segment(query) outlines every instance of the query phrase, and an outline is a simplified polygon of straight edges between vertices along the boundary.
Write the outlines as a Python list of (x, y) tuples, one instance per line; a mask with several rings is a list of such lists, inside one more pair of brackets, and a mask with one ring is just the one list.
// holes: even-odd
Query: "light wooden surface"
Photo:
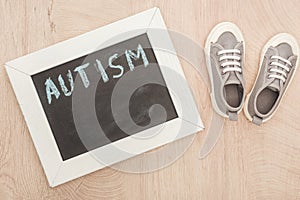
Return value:
[[(250, 1), (222, 0), (156, 0), (150, 1), (118, 0), (112, 1), (62, 0), (58, 1), (34, 0), (0, 0), (0, 11), (1, 42), (0, 99), (0, 199), (142, 199), (226, 199), (230, 200), (253, 199), (300, 199), (300, 88), (300, 72), (296, 73), (295, 77), (276, 115), (268, 123), (258, 127), (248, 122), (243, 114), (240, 114), (238, 123), (226, 122), (222, 136), (211, 154), (205, 160), (198, 160), (199, 147), (203, 142), (206, 132), (198, 133), (193, 143), (183, 156), (170, 166), (153, 173), (143, 174), (128, 174), (108, 168), (98, 171), (55, 188), (50, 188), (47, 182), (24, 120), (4, 69), (4, 62), (91, 30), (155, 6), (160, 8), (168, 28), (185, 35), (202, 46), (211, 28), (219, 22), (228, 21), (236, 23), (242, 30), (246, 43), (246, 90), (249, 92), (256, 76), (261, 48), (269, 38), (278, 32), (287, 32), (293, 34), (300, 42), (300, 5), (298, 0)], [(208, 91), (200, 77), (190, 68), (188, 63), (182, 61), (189, 82), (193, 90), (206, 127), (209, 127), (212, 114)]]

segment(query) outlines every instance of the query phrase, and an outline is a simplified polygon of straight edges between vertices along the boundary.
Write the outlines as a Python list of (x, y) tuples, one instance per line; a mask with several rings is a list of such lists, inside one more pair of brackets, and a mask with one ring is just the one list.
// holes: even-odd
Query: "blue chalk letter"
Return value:
[(96, 61), (97, 64), (95, 64), (96, 69), (101, 73), (102, 78), (104, 82), (104, 83), (108, 81), (109, 79), (107, 73), (106, 73), (104, 68), (101, 62), (101, 60), (100, 62), (97, 58)]
[(61, 74), (59, 75), (58, 80), (60, 84), (61, 88), (64, 93), (65, 96), (70, 96), (72, 93), (74, 89), (74, 83), (72, 74), (70, 70), (68, 70), (67, 76), (70, 83), (70, 92), (65, 85), (65, 83), (63, 79)]
[(86, 68), (89, 66), (89, 63), (85, 63), (87, 64), (84, 64), (75, 68), (74, 71), (79, 73), (79, 74), (81, 78), (85, 88), (87, 88), (89, 85), (90, 84), (86, 74), (84, 70)]
[(134, 69), (134, 66), (132, 62), (132, 61), (131, 57), (132, 58), (135, 60), (139, 59), (141, 54), (142, 58), (145, 68), (146, 67), (149, 65), (149, 62), (143, 49), (141, 45), (142, 44), (138, 44), (137, 50), (137, 54), (134, 53), (130, 50), (126, 50), (125, 53), (125, 57), (126, 55), (127, 62), (131, 71), (135, 70)]
[(52, 96), (53, 94), (56, 98), (57, 100), (60, 95), (60, 93), (57, 88), (53, 81), (52, 81), (50, 77), (46, 80), (45, 84), (46, 88), (46, 93), (48, 101), (48, 104), (51, 104), (52, 98), (51, 94)]
[(115, 54), (109, 57), (109, 67), (111, 68), (120, 69), (120, 73), (117, 75), (113, 75), (113, 78), (118, 78), (122, 76), (124, 72), (124, 70), (123, 66), (119, 65), (114, 65), (112, 64), (113, 60), (115, 60), (118, 56), (118, 54)]

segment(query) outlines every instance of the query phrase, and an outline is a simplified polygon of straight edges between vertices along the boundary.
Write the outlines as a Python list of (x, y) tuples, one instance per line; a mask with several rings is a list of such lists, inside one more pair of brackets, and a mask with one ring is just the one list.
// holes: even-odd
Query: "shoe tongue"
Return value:
[(275, 92), (279, 92), (281, 88), (280, 80), (276, 79), (272, 81), (268, 86), (268, 88)]
[(228, 77), (225, 83), (225, 85), (234, 84), (241, 84), (240, 81), (237, 76), (235, 72), (230, 72)]

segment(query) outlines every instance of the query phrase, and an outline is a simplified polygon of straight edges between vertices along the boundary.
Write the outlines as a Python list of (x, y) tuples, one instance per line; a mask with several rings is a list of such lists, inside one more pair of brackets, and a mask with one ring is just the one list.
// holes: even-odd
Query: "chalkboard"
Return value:
[[(102, 128), (107, 138), (112, 142), (119, 140), (142, 130), (133, 127), (128, 129), (130, 133), (125, 133), (118, 125), (115, 121), (112, 111), (111, 105), (112, 91), (120, 79), (128, 73), (133, 77), (130, 81), (134, 82), (149, 76), (149, 74), (155, 75), (155, 79), (160, 79), (163, 84), (159, 84), (151, 83), (142, 85), (132, 94), (129, 104), (129, 108), (120, 104), (116, 109), (120, 111), (126, 109), (130, 111), (131, 119), (123, 119), (121, 123), (130, 124), (128, 120), (133, 120), (137, 125), (146, 127), (149, 123), (149, 109), (152, 105), (157, 104), (162, 105), (165, 109), (167, 115), (166, 119), (157, 120), (153, 126), (160, 124), (178, 117), (177, 113), (167, 88), (157, 60), (146, 33), (83, 56), (59, 65), (31, 76), (41, 103), (62, 158), (64, 161), (84, 153), (92, 148), (87, 149), (80, 139), (75, 126), (72, 110), (72, 96), (78, 89), (88, 91), (96, 85), (97, 88), (95, 96), (95, 109), (98, 121)], [(108, 141), (95, 141), (93, 147), (94, 149), (108, 144)], [(88, 75), (97, 74), (101, 77), (100, 81), (96, 81)], [(86, 97), (84, 96), (79, 101), (84, 106)], [(90, 115), (86, 115), (87, 123)], [(79, 78), (80, 83), (74, 82)], [(138, 69), (141, 73), (137, 73)], [(88, 132), (93, 130), (86, 130)]]
[[(50, 186), (53, 187), (84, 175), (125, 160), (201, 131), (204, 127), (195, 102), (168, 31), (158, 8), (153, 8), (67, 40), (10, 61), (5, 63), (5, 68), (14, 91)], [(158, 154), (168, 146), (163, 147), (142, 157), (146, 159), (153, 153)]]

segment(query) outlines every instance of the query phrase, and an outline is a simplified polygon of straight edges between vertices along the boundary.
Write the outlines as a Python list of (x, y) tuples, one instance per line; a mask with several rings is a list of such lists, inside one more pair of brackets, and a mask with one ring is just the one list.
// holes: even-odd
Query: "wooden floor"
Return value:
[[(160, 8), (168, 28), (183, 34), (203, 47), (205, 39), (213, 26), (222, 21), (230, 21), (236, 23), (243, 32), (246, 43), (246, 90), (249, 92), (257, 74), (260, 51), (269, 38), (278, 32), (287, 32), (293, 34), (300, 43), (300, 4), (298, 0), (248, 0), (150, 0), (146, 1), (128, 0), (101, 1), (95, 0), (55, 0), (51, 1), (41, 0), (0, 0), (0, 24), (1, 30), (0, 61), (1, 65), (0, 80), (0, 199), (131, 199), (226, 199), (230, 200), (259, 199), (273, 200), (292, 199), (300, 199), (300, 87), (300, 72), (298, 71), (276, 115), (266, 124), (260, 127), (252, 125), (241, 112), (238, 123), (225, 122), (224, 130), (216, 147), (206, 159), (199, 161), (198, 156), (206, 131), (197, 134), (193, 143), (183, 156), (170, 166), (153, 173), (141, 174), (124, 173), (108, 168), (101, 170), (54, 188), (49, 187), (26, 125), (4, 68), (5, 62), (26, 54), (110, 23), (155, 6)], [(187, 63), (182, 62), (189, 82), (195, 95), (205, 126), (209, 128), (212, 111), (208, 93), (202, 80), (189, 67)]]

